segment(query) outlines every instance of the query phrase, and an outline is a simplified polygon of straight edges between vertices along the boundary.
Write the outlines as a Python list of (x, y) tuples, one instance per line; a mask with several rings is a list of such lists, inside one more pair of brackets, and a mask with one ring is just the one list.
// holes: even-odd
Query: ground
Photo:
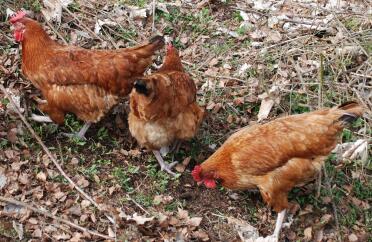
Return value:
[[(100, 211), (69, 184), (46, 154), (9, 103), (9, 99), (0, 92), (0, 189), (3, 197), (10, 197), (99, 233), (117, 237), (119, 241), (162, 241), (166, 240), (189, 241), (239, 241), (238, 228), (229, 222), (233, 217), (256, 227), (261, 235), (269, 235), (273, 231), (276, 215), (265, 205), (258, 192), (234, 192), (221, 188), (211, 190), (196, 185), (189, 174), (194, 165), (202, 162), (218, 148), (228, 136), (241, 127), (255, 123), (259, 119), (265, 122), (280, 116), (314, 110), (320, 107), (336, 105), (348, 100), (356, 100), (366, 107), (366, 115), (343, 132), (342, 143), (353, 142), (359, 139), (371, 140), (371, 55), (372, 48), (371, 7), (362, 1), (182, 1), (91, 1), (75, 0), (62, 9), (61, 22), (55, 19), (48, 19), (53, 13), (41, 0), (28, 0), (0, 1), (0, 52), (0, 80), (20, 105), (25, 118), (38, 111), (32, 97), (41, 95), (21, 73), (19, 45), (15, 44), (5, 9), (26, 9), (38, 19), (53, 38), (86, 48), (108, 49), (131, 46), (144, 41), (156, 34), (166, 34), (181, 52), (184, 66), (194, 79), (198, 89), (198, 102), (207, 109), (207, 115), (197, 135), (193, 140), (183, 143), (178, 152), (167, 156), (168, 161), (177, 160), (187, 165), (178, 167), (179, 175), (174, 179), (160, 170), (152, 154), (140, 148), (129, 132), (127, 125), (128, 101), (124, 100), (112, 113), (88, 130), (86, 141), (64, 138), (59, 133), (78, 130), (83, 124), (72, 115), (68, 116), (64, 125), (42, 124), (29, 121), (32, 127), (56, 158), (65, 172), (104, 209)], [(292, 203), (293, 224), (281, 234), (281, 241), (369, 241), (372, 226), (370, 205), (372, 194), (370, 149), (364, 156), (349, 160), (341, 158), (340, 152), (333, 153), (327, 160), (320, 185), (314, 181), (292, 191), (289, 196)], [(63, 222), (44, 217), (40, 212), (32, 212), (2, 200), (0, 216), (0, 241), (59, 240), (89, 241), (103, 239), (69, 227)], [(115, 216), (117, 227), (116, 231), (105, 215)], [(160, 51), (154, 65), (160, 65), (165, 51)], [(105, 22), (100, 30), (96, 27), (99, 21)], [(56, 1), (50, 1), (55, 9), (59, 6)], [(153, 19), (153, 2), (157, 7)]]

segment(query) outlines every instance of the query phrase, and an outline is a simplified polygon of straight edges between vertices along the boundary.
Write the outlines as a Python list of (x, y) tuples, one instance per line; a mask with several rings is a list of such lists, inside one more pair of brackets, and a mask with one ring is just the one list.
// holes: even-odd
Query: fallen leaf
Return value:
[(84, 209), (90, 206), (91, 204), (91, 202), (87, 200), (83, 200), (81, 203), (81, 207)]
[(108, 227), (108, 235), (111, 237), (115, 238), (115, 234), (111, 228), (112, 227)]
[(207, 233), (203, 231), (199, 230), (198, 231), (194, 231), (192, 234), (192, 236), (199, 240), (200, 241), (209, 241), (209, 237)]
[(194, 217), (190, 219), (189, 219), (187, 223), (189, 226), (198, 227), (200, 224), (202, 220), (202, 217)]
[(5, 187), (5, 186), (7, 182), (7, 178), (1, 171), (0, 174), (0, 190)]
[(184, 210), (180, 208), (178, 208), (178, 213), (177, 215), (179, 219), (186, 220), (189, 218), (188, 211)]
[(42, 181), (46, 181), (47, 177), (45, 173), (43, 172), (39, 172), (36, 176), (37, 179)]
[(176, 168), (177, 172), (183, 173), (185, 170), (191, 159), (191, 156), (187, 157), (183, 160), (183, 162), (181, 163), (176, 165), (175, 170)]
[(83, 188), (84, 188), (88, 187), (90, 183), (89, 182), (88, 180), (83, 177), (79, 177), (81, 178), (77, 181), (77, 185)]
[(357, 242), (358, 241), (358, 237), (356, 235), (352, 233), (352, 235), (351, 233), (348, 237), (349, 242)]
[(24, 233), (23, 224), (19, 223), (16, 223), (14, 220), (12, 224), (13, 225), (13, 229), (17, 232), (18, 237), (20, 241), (23, 240), (24, 236)]
[(328, 224), (331, 220), (333, 217), (333, 216), (329, 214), (326, 214), (322, 216), (320, 220), (321, 224), (324, 225)]
[(32, 234), (32, 237), (35, 238), (41, 238), (42, 236), (42, 231), (38, 228), (34, 230)]
[(73, 157), (70, 162), (70, 163), (74, 165), (78, 165), (79, 161), (77, 158)]
[(305, 229), (304, 232), (304, 240), (309, 241), (312, 239), (312, 227), (309, 227)]
[(44, 0), (42, 1), (45, 7), (46, 8), (42, 8), (41, 11), (46, 19), (48, 21), (52, 20), (58, 22), (56, 23), (61, 23), (62, 11), (63, 7), (66, 7), (74, 1), (72, 0)]
[(38, 224), (38, 222), (36, 218), (33, 217), (29, 219), (28, 222), (34, 225)]
[(262, 120), (267, 118), (272, 108), (275, 103), (279, 103), (280, 99), (279, 94), (279, 88), (276, 86), (272, 86), (272, 87), (267, 94), (266, 92), (260, 95), (259, 96), (260, 99), (262, 99), (258, 115), (258, 122), (262, 121)]
[(231, 217), (227, 217), (228, 223), (229, 224), (233, 225), (242, 241), (249, 242), (254, 242), (259, 236), (258, 230), (254, 227), (245, 221)]
[(106, 19), (102, 20), (98, 19), (96, 22), (94, 30), (94, 33), (99, 34), (100, 34), (102, 27), (106, 25), (107, 26), (114, 27), (118, 25), (119, 24), (109, 19)]
[[(18, 180), (21, 184), (25, 185), (30, 184), (30, 182), (29, 175), (25, 173), (23, 173), (18, 176)], [(0, 185), (0, 190), (1, 188), (1, 184)], [(0, 179), (1, 180), (1, 176)], [(1, 181), (0, 182), (1, 183)]]
[(71, 238), (72, 237), (68, 234), (64, 233), (55, 233), (51, 236), (55, 239), (58, 240), (67, 240)]

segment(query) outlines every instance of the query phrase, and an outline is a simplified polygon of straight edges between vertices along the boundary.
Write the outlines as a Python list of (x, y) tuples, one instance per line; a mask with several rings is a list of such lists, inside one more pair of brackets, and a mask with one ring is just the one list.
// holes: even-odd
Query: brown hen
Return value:
[(203, 182), (208, 188), (215, 188), (218, 180), (225, 188), (241, 190), (255, 188), (259, 189), (264, 201), (279, 213), (274, 233), (270, 238), (277, 241), (288, 204), (287, 194), (295, 186), (313, 179), (320, 170), (325, 159), (336, 146), (340, 134), (345, 126), (362, 115), (363, 111), (362, 107), (353, 101), (336, 107), (302, 114), (283, 117), (262, 125), (256, 125), (244, 128), (234, 134), (210, 157), (204, 162), (194, 168), (192, 175), (197, 182)]
[[(22, 73), (33, 83), (35, 87), (41, 90), (46, 102), (39, 104), (39, 108), (48, 115), (52, 121), (58, 124), (63, 124), (66, 113), (73, 113), (80, 119), (84, 120), (86, 124), (79, 133), (78, 137), (83, 137), (90, 124), (99, 121), (118, 101), (120, 97), (128, 95), (132, 89), (134, 81), (143, 75), (144, 71), (151, 65), (153, 53), (164, 45), (164, 38), (160, 36), (153, 37), (149, 43), (135, 47), (115, 50), (89, 50), (78, 47), (62, 45), (51, 39), (38, 22), (26, 17), (24, 12), (19, 12), (9, 20), (14, 25), (14, 36), (16, 40), (22, 43)], [(34, 116), (35, 120), (43, 121), (49, 119)]]
[(152, 150), (162, 169), (173, 175), (171, 168), (176, 163), (168, 164), (165, 163), (158, 149), (166, 147), (176, 140), (189, 140), (195, 135), (204, 115), (204, 110), (196, 103), (196, 87), (194, 82), (184, 70), (177, 50), (172, 45), (168, 45), (167, 52), (164, 63), (160, 69), (155, 73), (140, 79), (135, 82), (134, 88), (130, 96), (130, 105), (131, 109), (128, 120), (130, 131), (140, 145)]

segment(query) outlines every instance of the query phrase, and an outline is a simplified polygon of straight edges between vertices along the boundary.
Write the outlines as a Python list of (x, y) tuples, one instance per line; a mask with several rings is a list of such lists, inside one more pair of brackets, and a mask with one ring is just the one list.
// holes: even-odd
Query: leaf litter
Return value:
[[(319, 52), (327, 53), (327, 71), (335, 71), (336, 82), (325, 80), (325, 90), (336, 90), (336, 97), (329, 99), (327, 105), (335, 105), (346, 96), (361, 99), (369, 107), (366, 79), (365, 45), (358, 45), (370, 23), (360, 16), (371, 10), (358, 1), (325, 1), (323, 5), (313, 1), (238, 1), (230, 6), (220, 5), (207, 1), (199, 1), (195, 10), (189, 1), (179, 1), (172, 3), (161, 3), (156, 1), (156, 15), (161, 20), (156, 23), (156, 29), (170, 31), (171, 22), (165, 19), (177, 11), (173, 24), (181, 27), (180, 38), (173, 34), (185, 61), (192, 64), (184, 64), (194, 77), (199, 89), (198, 97), (212, 115), (206, 119), (211, 128), (203, 126), (201, 136), (207, 138), (216, 134), (216, 139), (204, 144), (207, 150), (197, 157), (189, 155), (190, 147), (182, 147), (187, 150), (176, 170), (183, 174), (179, 185), (169, 185), (168, 190), (150, 195), (153, 206), (143, 208), (148, 214), (138, 207), (122, 203), (119, 197), (126, 193), (123, 186), (111, 183), (108, 188), (100, 183), (114, 178), (107, 167), (91, 169), (92, 177), (76, 171), (83, 165), (92, 163), (96, 158), (91, 156), (81, 157), (79, 153), (66, 153), (65, 165), (78, 184), (86, 189), (116, 217), (121, 218), (117, 208), (126, 211), (127, 217), (117, 220), (119, 233), (132, 238), (158, 238), (209, 241), (236, 239), (244, 235), (243, 228), (251, 224), (250, 231), (257, 231), (261, 234), (271, 234), (274, 219), (256, 196), (248, 196), (254, 203), (247, 202), (246, 195), (235, 196), (197, 189), (187, 175), (192, 166), (206, 158), (224, 140), (227, 133), (248, 123), (274, 118), (284, 103), (284, 111), (317, 107), (318, 94), (309, 83), (318, 83), (317, 76), (320, 67)], [(0, 109), (0, 144), (6, 143), (5, 148), (0, 150), (0, 188), (3, 193), (48, 209), (53, 213), (73, 220), (112, 236), (117, 233), (101, 215), (95, 212), (90, 202), (74, 194), (48, 163), (28, 141), (23, 127), (9, 102), (1, 96)], [(108, 33), (114, 38), (118, 34), (129, 35), (131, 40), (143, 40), (151, 35), (152, 0), (142, 6), (135, 6), (79, 1), (73, 1), (79, 4), (82, 11), (77, 10), (74, 15), (99, 36), (105, 39)], [(284, 230), (286, 238), (318, 241), (335, 239), (334, 226), (329, 206), (334, 198), (324, 197), (323, 212), (302, 203), (293, 231)], [(48, 225), (49, 221), (18, 206), (3, 203), (1, 214), (11, 218), (34, 238), (50, 237), (57, 240), (79, 241), (93, 239), (90, 234), (70, 231), (62, 226)], [(108, 42), (99, 42), (71, 16), (64, 8), (72, 9), (69, 1), (62, 1), (53, 5), (52, 1), (42, 1), (41, 11), (46, 18), (53, 21), (63, 35), (72, 37), (70, 43), (96, 48), (107, 48)], [(22, 112), (29, 112), (27, 101), (22, 93), (34, 94), (35, 90), (18, 74), (19, 48), (10, 47), (1, 57), (1, 65), (6, 71), (6, 86)], [(115, 165), (127, 167), (131, 163), (141, 166), (140, 175), (130, 175), (136, 190), (133, 195), (155, 185), (142, 178), (148, 176), (145, 169), (138, 161), (146, 155), (120, 137), (116, 137), (124, 148), (116, 157), (124, 162)], [(357, 159), (368, 168), (369, 149), (368, 131), (362, 131), (363, 138), (342, 144), (342, 150), (335, 150), (345, 159)], [(358, 215), (357, 220), (353, 227), (343, 227), (345, 235), (349, 241), (363, 240), (365, 232), (362, 216)], [(226, 215), (242, 218), (243, 226), (224, 227), (220, 230), (214, 229), (227, 223), (216, 221), (210, 213), (221, 209)], [(350, 203), (365, 209), (369, 209), (369, 201), (355, 196), (353, 187), (348, 190), (351, 195)], [(337, 63), (348, 58), (358, 65), (345, 65), (346, 74), (339, 70), (331, 63)], [(352, 170), (349, 177), (364, 181), (366, 171)], [(206, 10), (210, 11), (202, 17), (188, 22), (189, 12), (196, 16)], [(242, 204), (259, 210), (252, 216), (248, 215)], [(198, 25), (210, 16), (214, 17), (202, 30), (198, 29)], [(8, 43), (5, 36), (12, 37), (7, 26), (1, 29), (5, 34), (0, 40)], [(135, 29), (136, 34), (120, 32), (122, 27)], [(224, 19), (220, 16), (232, 16), (236, 13), (242, 20)], [(130, 42), (114, 39), (121, 46), (131, 46)], [(43, 136), (53, 145), (59, 147), (51, 136)], [(189, 193), (193, 193), (191, 201), (179, 198)], [(5, 16), (11, 14), (12, 5), (7, 5)], [(318, 227), (310, 225), (307, 220), (321, 223)], [(111, 159), (114, 153), (110, 151), (103, 157)], [(70, 21), (76, 26), (69, 27), (63, 23)], [(61, 140), (63, 147), (72, 145)], [(348, 85), (350, 91), (344, 90), (343, 85)], [(306, 101), (294, 99), (304, 96)], [(353, 30), (353, 24), (358, 26), (359, 30)], [(85, 16), (83, 11), (94, 14)], [(350, 22), (338, 22), (350, 18)], [(45, 25), (52, 35), (52, 31)]]

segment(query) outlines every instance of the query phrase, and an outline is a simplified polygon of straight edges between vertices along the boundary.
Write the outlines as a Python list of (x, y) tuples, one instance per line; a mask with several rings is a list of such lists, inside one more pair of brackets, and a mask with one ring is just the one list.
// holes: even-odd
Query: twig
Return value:
[[(332, 205), (334, 216), (336, 226), (337, 240), (340, 241), (341, 241), (340, 234), (340, 230), (338, 217), (337, 208), (333, 199), (331, 200), (332, 204)], [(324, 163), (322, 166), (324, 174), (324, 179), (327, 187), (328, 193), (329, 191), (331, 198), (333, 195), (331, 188), (331, 186), (330, 184), (328, 175)]]
[(201, 75), (214, 78), (225, 79), (233, 80), (238, 81), (242, 83), (246, 83), (246, 81), (242, 79), (237, 78), (229, 76), (224, 76), (216, 75), (208, 74), (201, 72), (198, 71)]
[(152, 31), (154, 34), (155, 30), (155, 20), (156, 4), (156, 0), (153, 0), (152, 3)]
[(321, 52), (320, 56), (320, 60), (319, 75), (319, 81), (318, 98), (318, 106), (320, 109), (323, 105), (322, 102), (323, 92), (322, 92), (324, 80), (324, 56)]
[(127, 199), (131, 201), (138, 207), (147, 214), (151, 214), (146, 210), (139, 204), (127, 194)]
[(57, 31), (49, 21), (47, 21), (47, 19), (43, 13), (44, 18), (46, 23), (52, 30), (64, 43), (65, 44), (67, 45), (68, 43), (64, 37)]
[(14, 199), (1, 196), (0, 197), (0, 201), (13, 204), (24, 207), (36, 213), (38, 213), (55, 220), (66, 224), (74, 228), (83, 232), (86, 232), (95, 236), (97, 236), (105, 239), (114, 240), (114, 238), (86, 228), (80, 226), (74, 223), (62, 218), (56, 216), (47, 211), (42, 211), (44, 210), (39, 209), (20, 201)]
[(90, 33), (98, 39), (102, 41), (105, 41), (93, 31), (87, 27), (84, 23), (81, 22), (79, 18), (66, 7), (63, 7), (63, 9), (69, 13), (74, 19), (78, 21), (79, 25), (81, 26)]
[[(19, 109), (12, 98), (8, 93), (4, 86), (0, 84), (0, 88), (6, 97), (10, 102), (14, 108), (16, 112), (32, 135), (40, 145), (51, 161), (52, 161), (59, 171), (70, 184), (80, 193), (96, 207), (99, 211), (103, 211), (103, 209), (87, 194), (65, 173), (55, 158), (38, 135), (35, 132), (24, 116), (20, 111)], [(115, 225), (115, 221), (109, 216), (105, 214), (106, 217)], [(3, 79), (4, 78), (0, 78), (0, 83)]]

